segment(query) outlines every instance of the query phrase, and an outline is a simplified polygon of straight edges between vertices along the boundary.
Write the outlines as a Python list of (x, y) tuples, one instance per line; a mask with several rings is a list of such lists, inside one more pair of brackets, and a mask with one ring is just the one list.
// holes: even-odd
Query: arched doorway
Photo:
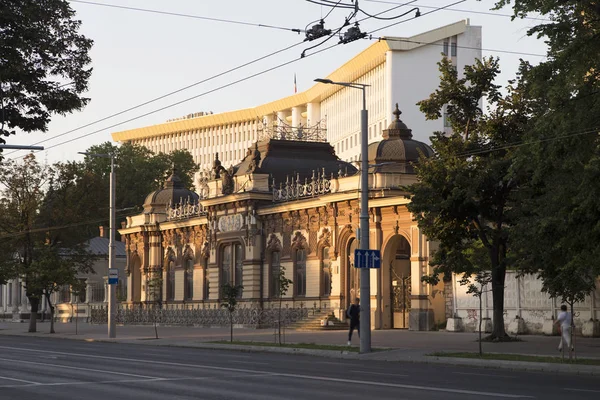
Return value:
[(410, 245), (406, 238), (401, 235), (395, 235), (389, 239), (384, 251), (383, 256), (382, 299), (384, 303), (383, 328), (408, 329), (411, 304), (410, 300), (411, 292), (411, 265), (410, 258), (411, 252)]
[(346, 307), (353, 303), (355, 299), (360, 297), (360, 270), (354, 267), (354, 254), (357, 247), (357, 242), (356, 238), (351, 238), (347, 244), (346, 251), (346, 264), (345, 269), (347, 278), (346, 297)]

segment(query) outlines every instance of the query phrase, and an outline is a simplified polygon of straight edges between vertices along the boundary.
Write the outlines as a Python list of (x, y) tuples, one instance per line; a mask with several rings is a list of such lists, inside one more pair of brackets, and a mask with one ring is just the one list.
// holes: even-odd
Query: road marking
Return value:
[(231, 362), (238, 363), (248, 364), (259, 365), (270, 365), (270, 363), (262, 362), (248, 361), (234, 360)]
[(407, 377), (410, 375), (402, 374), (388, 373), (378, 372), (374, 372), (358, 370), (351, 370), (351, 372), (354, 372), (362, 374), (366, 374), (379, 375), (386, 376), (403, 377)]
[(82, 381), (62, 382), (38, 383), (27, 385), (0, 385), (0, 388), (20, 388), (38, 386), (68, 386), (87, 385), (102, 384), (125, 383), (136, 383), (159, 382), (173, 381), (194, 380), (198, 381), (203, 380), (213, 380), (249, 377), (249, 378), (256, 377), (275, 375), (275, 373), (257, 373), (255, 374), (242, 374), (228, 375), (209, 377), (188, 377), (166, 378), (144, 379), (104, 380), (106, 381)]
[(583, 392), (596, 393), (600, 393), (600, 390), (582, 389), (570, 388), (566, 388), (563, 390), (572, 391)]
[(116, 357), (95, 355), (31, 349), (0, 346), (0, 348), (4, 348), (13, 350), (19, 350), (27, 352), (38, 352), (68, 355), (77, 357), (124, 361), (145, 364), (154, 364), (191, 367), (205, 369), (239, 372), (259, 373), (272, 374), (269, 376), (278, 376), (319, 381), (340, 382), (346, 384), (358, 384), (376, 386), (390, 387), (437, 392), (467, 394), (477, 395), (491, 397), (516, 398), (535, 398), (533, 396), (514, 394), (455, 389), (436, 387), (389, 383), (370, 381), (349, 380), (346, 378), (332, 378), (316, 376), (286, 373), (273, 373), (270, 371), (260, 371), (237, 368), (219, 367), (209, 365), (180, 363), (164, 361), (149, 360), (121, 357)]
[(0, 358), (0, 361), (7, 361), (17, 363), (31, 364), (41, 366), (51, 366), (69, 369), (81, 370), (93, 372), (97, 372), (118, 375), (135, 377), (140, 378), (153, 379), (157, 379), (160, 377), (149, 376), (134, 374), (118, 372), (106, 370), (93, 369), (89, 368), (68, 366), (60, 364), (45, 363), (20, 360), (3, 358)]
[(13, 378), (2, 376), (0, 376), (0, 379), (2, 379), (14, 381), (22, 382), (36, 385), (40, 383), (37, 382), (20, 379)]
[(465, 375), (484, 376), (492, 377), (496, 377), (513, 378), (513, 376), (500, 375), (494, 374), (477, 373), (461, 372), (451, 372), (454, 374)]

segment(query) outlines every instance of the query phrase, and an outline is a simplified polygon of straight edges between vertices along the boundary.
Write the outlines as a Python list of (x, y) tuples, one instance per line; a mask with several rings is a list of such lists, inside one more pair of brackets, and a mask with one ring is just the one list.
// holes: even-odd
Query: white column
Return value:
[(26, 295), (26, 291), (25, 287), (21, 284), (19, 287), (21, 295), (20, 308), (21, 313), (27, 313), (28, 311), (28, 300)]
[(11, 282), (12, 288), (12, 312), (14, 313), (18, 313), (19, 311), (19, 294), (18, 290), (20, 290), (20, 283), (18, 278), (16, 278)]
[(320, 103), (307, 103), (307, 124), (311, 126), (316, 125), (321, 119), (321, 112)]
[(92, 285), (90, 279), (88, 279), (90, 278), (86, 279), (86, 290), (85, 303), (89, 304), (91, 302), (92, 296)]

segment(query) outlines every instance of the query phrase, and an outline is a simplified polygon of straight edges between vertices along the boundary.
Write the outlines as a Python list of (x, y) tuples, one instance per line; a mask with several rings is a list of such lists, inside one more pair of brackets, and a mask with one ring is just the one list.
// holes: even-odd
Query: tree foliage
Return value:
[[(408, 208), (415, 217), (420, 227), (429, 238), (440, 243), (432, 259), (433, 274), (424, 279), (435, 284), (442, 274), (458, 273), (468, 276), (486, 268), (491, 268), (494, 316), (492, 337), (501, 339), (506, 337), (503, 319), (505, 274), (509, 263), (508, 254), (510, 236), (512, 196), (520, 184), (511, 170), (514, 151), (511, 146), (522, 138), (528, 122), (529, 107), (522, 95), (521, 81), (512, 82), (507, 88), (507, 94), (503, 96), (494, 81), (500, 71), (498, 58), (488, 58), (464, 68), (464, 77), (460, 77), (447, 58), (440, 61), (441, 81), (439, 88), (428, 99), (417, 103), (428, 119), (439, 119), (446, 111), (453, 133), (449, 135), (437, 131), (431, 138), (432, 147), (436, 154), (433, 158), (421, 157), (416, 168), (419, 182), (407, 188), (412, 198)], [(485, 113), (479, 105), (484, 95), (490, 105)], [(483, 248), (488, 258), (481, 256)]]
[(221, 286), (221, 295), (220, 306), (225, 309), (229, 312), (230, 320), (230, 341), (233, 342), (233, 313), (237, 310), (238, 301), (244, 287), (240, 285), (232, 285), (231, 283), (227, 283)]
[(1, 104), (0, 123), (0, 143), (6, 143), (2, 137), (14, 134), (19, 130), (25, 132), (46, 131), (52, 114), (64, 114), (83, 108), (90, 99), (80, 96), (86, 90), (91, 73), (89, 51), (93, 42), (78, 32), (82, 22), (74, 19), (75, 13), (67, 0), (12, 0), (0, 2), (0, 100)]
[(600, 249), (596, 244), (600, 239), (600, 226), (596, 223), (600, 218), (600, 146), (598, 133), (600, 128), (600, 6), (598, 2), (568, 0), (504, 0), (497, 3), (498, 8), (512, 3), (515, 18), (522, 18), (532, 14), (549, 18), (529, 29), (529, 34), (544, 38), (548, 46), (548, 57), (539, 64), (530, 68), (525, 75), (529, 96), (533, 105), (532, 122), (524, 140), (527, 144), (519, 148), (514, 170), (528, 177), (530, 184), (519, 193), (520, 216), (515, 222), (514, 248), (517, 265), (523, 273), (535, 273), (542, 279), (544, 291), (569, 303), (582, 300), (593, 290), (600, 271)]

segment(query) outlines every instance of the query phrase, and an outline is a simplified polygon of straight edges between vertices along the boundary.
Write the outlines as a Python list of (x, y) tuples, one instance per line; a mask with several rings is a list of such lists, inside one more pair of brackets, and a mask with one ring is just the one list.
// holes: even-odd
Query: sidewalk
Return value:
[[(478, 352), (477, 333), (421, 332), (398, 330), (372, 331), (372, 347), (390, 349), (362, 355), (354, 353), (326, 351), (297, 351), (293, 349), (271, 348), (265, 347), (253, 349), (246, 346), (243, 350), (250, 351), (254, 350), (295, 353), (301, 353), (391, 361), (434, 362), (453, 364), (506, 368), (506, 364), (513, 369), (528, 369), (578, 372), (600, 374), (600, 366), (593, 366), (505, 361), (430, 357), (429, 354), (436, 352)], [(150, 325), (140, 326), (117, 326), (117, 339), (108, 339), (107, 325), (90, 325), (86, 323), (78, 323), (78, 335), (75, 335), (75, 323), (55, 323), (56, 334), (49, 335), (49, 322), (38, 323), (38, 333), (27, 333), (28, 323), (0, 322), (0, 335), (31, 336), (141, 344), (148, 345), (217, 348), (231, 348), (227, 345), (220, 345), (209, 342), (229, 339), (229, 328), (214, 328), (158, 326), (159, 340), (147, 340), (154, 339), (154, 327)], [(557, 346), (560, 338), (532, 335), (522, 335), (521, 342), (499, 343), (483, 343), (484, 353), (506, 353), (545, 356), (558, 356)], [(301, 331), (286, 330), (285, 335), (285, 343), (308, 343), (338, 345), (344, 346), (347, 341), (347, 331)], [(574, 339), (578, 358), (600, 358), (600, 338), (584, 338), (579, 336)], [(241, 329), (234, 329), (234, 340), (264, 342), (274, 342), (274, 333), (272, 329)], [(358, 346), (358, 337), (354, 334), (352, 346)]]

